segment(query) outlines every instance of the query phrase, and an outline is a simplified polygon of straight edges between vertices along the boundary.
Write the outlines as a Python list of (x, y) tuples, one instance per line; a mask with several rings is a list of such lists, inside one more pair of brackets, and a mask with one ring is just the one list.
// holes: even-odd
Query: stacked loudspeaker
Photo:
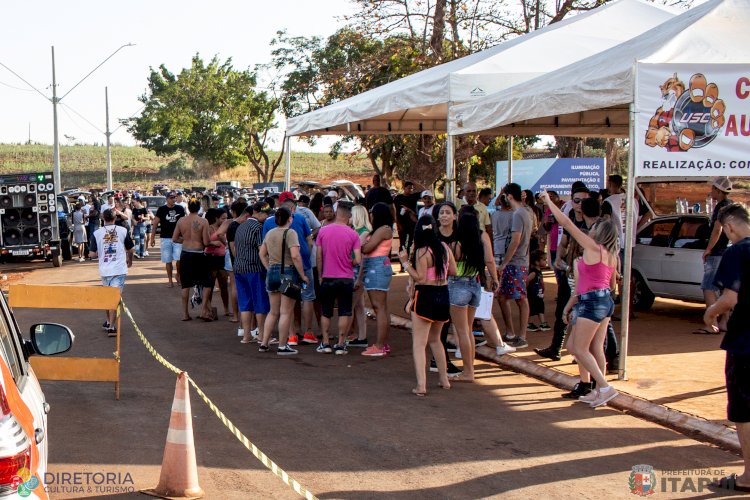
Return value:
[(0, 222), (2, 229), (2, 246), (7, 247), (29, 245), (36, 245), (49, 242), (53, 236), (53, 222), (57, 216), (57, 209), (55, 202), (54, 185), (50, 183), (24, 183), (8, 185), (0, 185)]

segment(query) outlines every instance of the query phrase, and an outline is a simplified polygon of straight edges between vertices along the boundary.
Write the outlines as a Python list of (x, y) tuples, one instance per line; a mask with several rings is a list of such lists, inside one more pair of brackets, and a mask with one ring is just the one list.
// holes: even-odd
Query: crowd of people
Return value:
[[(337, 192), (307, 194), (284, 192), (276, 195), (230, 198), (219, 207), (198, 193), (168, 192), (165, 203), (153, 213), (142, 204), (138, 193), (115, 193), (102, 204), (94, 197), (73, 209), (74, 235), (80, 258), (109, 244), (113, 260), (147, 257), (159, 233), (161, 262), (165, 265), (168, 286), (182, 288), (182, 320), (218, 321), (220, 316), (212, 304), (216, 288), (228, 321), (237, 322), (242, 344), (257, 343), (259, 352), (268, 352), (274, 344), (277, 355), (296, 355), (303, 344), (313, 345), (318, 353), (346, 354), (353, 348), (362, 348), (362, 356), (381, 357), (390, 354), (388, 297), (394, 273), (391, 257), (397, 247), (402, 273), (409, 275), (407, 311), (412, 319), (416, 380), (415, 395), (426, 395), (426, 370), (437, 371), (443, 389), (453, 382), (473, 382), (476, 337), (480, 336), (501, 355), (528, 347), (527, 332), (555, 330), (550, 347), (536, 350), (543, 357), (559, 360), (565, 337), (581, 371), (581, 381), (567, 396), (600, 405), (617, 395), (606, 383), (605, 374), (617, 368), (617, 340), (610, 323), (624, 237), (624, 203), (621, 177), (612, 175), (607, 190), (590, 190), (580, 182), (572, 184), (570, 198), (564, 205), (556, 192), (533, 193), (510, 182), (495, 196), (490, 188), (479, 190), (473, 182), (463, 185), (458, 204), (447, 201), (436, 203), (432, 191), (416, 191), (413, 182), (404, 182), (402, 192), (395, 195), (375, 176), (363, 199), (339, 199)], [(545, 316), (543, 270), (552, 267), (559, 288), (553, 328)], [(501, 315), (475, 318), (481, 302), (497, 297)], [(111, 266), (104, 269), (99, 261), (104, 283), (124, 287), (124, 277), (113, 281)], [(372, 306), (376, 331), (368, 332), (365, 295)], [(463, 359), (460, 370), (450, 359)], [(336, 334), (332, 334), (332, 317), (336, 316)], [(114, 324), (108, 319), (104, 326), (111, 332)], [(428, 344), (433, 357), (425, 358)]]

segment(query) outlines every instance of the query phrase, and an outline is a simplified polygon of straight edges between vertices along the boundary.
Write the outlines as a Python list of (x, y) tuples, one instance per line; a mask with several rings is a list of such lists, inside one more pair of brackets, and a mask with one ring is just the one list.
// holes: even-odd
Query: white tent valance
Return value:
[(673, 11), (639, 0), (619, 0), (477, 53), (420, 72), (306, 114), (287, 120), (287, 135), (399, 134), (433, 134), (446, 132), (449, 104), (473, 101), (560, 68), (607, 49), (638, 35), (674, 17)]

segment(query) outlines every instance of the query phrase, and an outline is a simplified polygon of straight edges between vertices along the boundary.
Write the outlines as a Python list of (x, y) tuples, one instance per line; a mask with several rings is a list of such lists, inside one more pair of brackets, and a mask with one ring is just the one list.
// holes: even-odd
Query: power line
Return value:
[[(66, 108), (75, 114), (100, 133), (105, 134), (105, 132), (100, 129), (94, 124), (84, 116), (68, 105), (68, 104), (60, 102), (59, 104), (64, 108)], [(66, 113), (70, 118), (70, 116), (66, 111)]]
[(51, 100), (51, 98), (50, 98), (41, 91), (34, 86), (6, 65), (4, 63), (0, 62), (0, 66), (1, 66), (10, 72), (15, 76), (28, 85), (32, 89), (38, 93), (47, 100)]
[(4, 82), (0, 81), (0, 85), (16, 90), (27, 92), (34, 92), (34, 90), (32, 89), (27, 89), (14, 86)]

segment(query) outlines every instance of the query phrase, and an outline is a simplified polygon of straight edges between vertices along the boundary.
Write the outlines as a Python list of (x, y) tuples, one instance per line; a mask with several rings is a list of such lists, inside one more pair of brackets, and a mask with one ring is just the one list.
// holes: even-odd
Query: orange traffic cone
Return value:
[(178, 375), (165, 448), (159, 482), (155, 489), (143, 490), (143, 493), (157, 497), (171, 499), (196, 499), (205, 496), (198, 482), (197, 467), (193, 435), (191, 409), (188, 388), (188, 379), (186, 371)]

